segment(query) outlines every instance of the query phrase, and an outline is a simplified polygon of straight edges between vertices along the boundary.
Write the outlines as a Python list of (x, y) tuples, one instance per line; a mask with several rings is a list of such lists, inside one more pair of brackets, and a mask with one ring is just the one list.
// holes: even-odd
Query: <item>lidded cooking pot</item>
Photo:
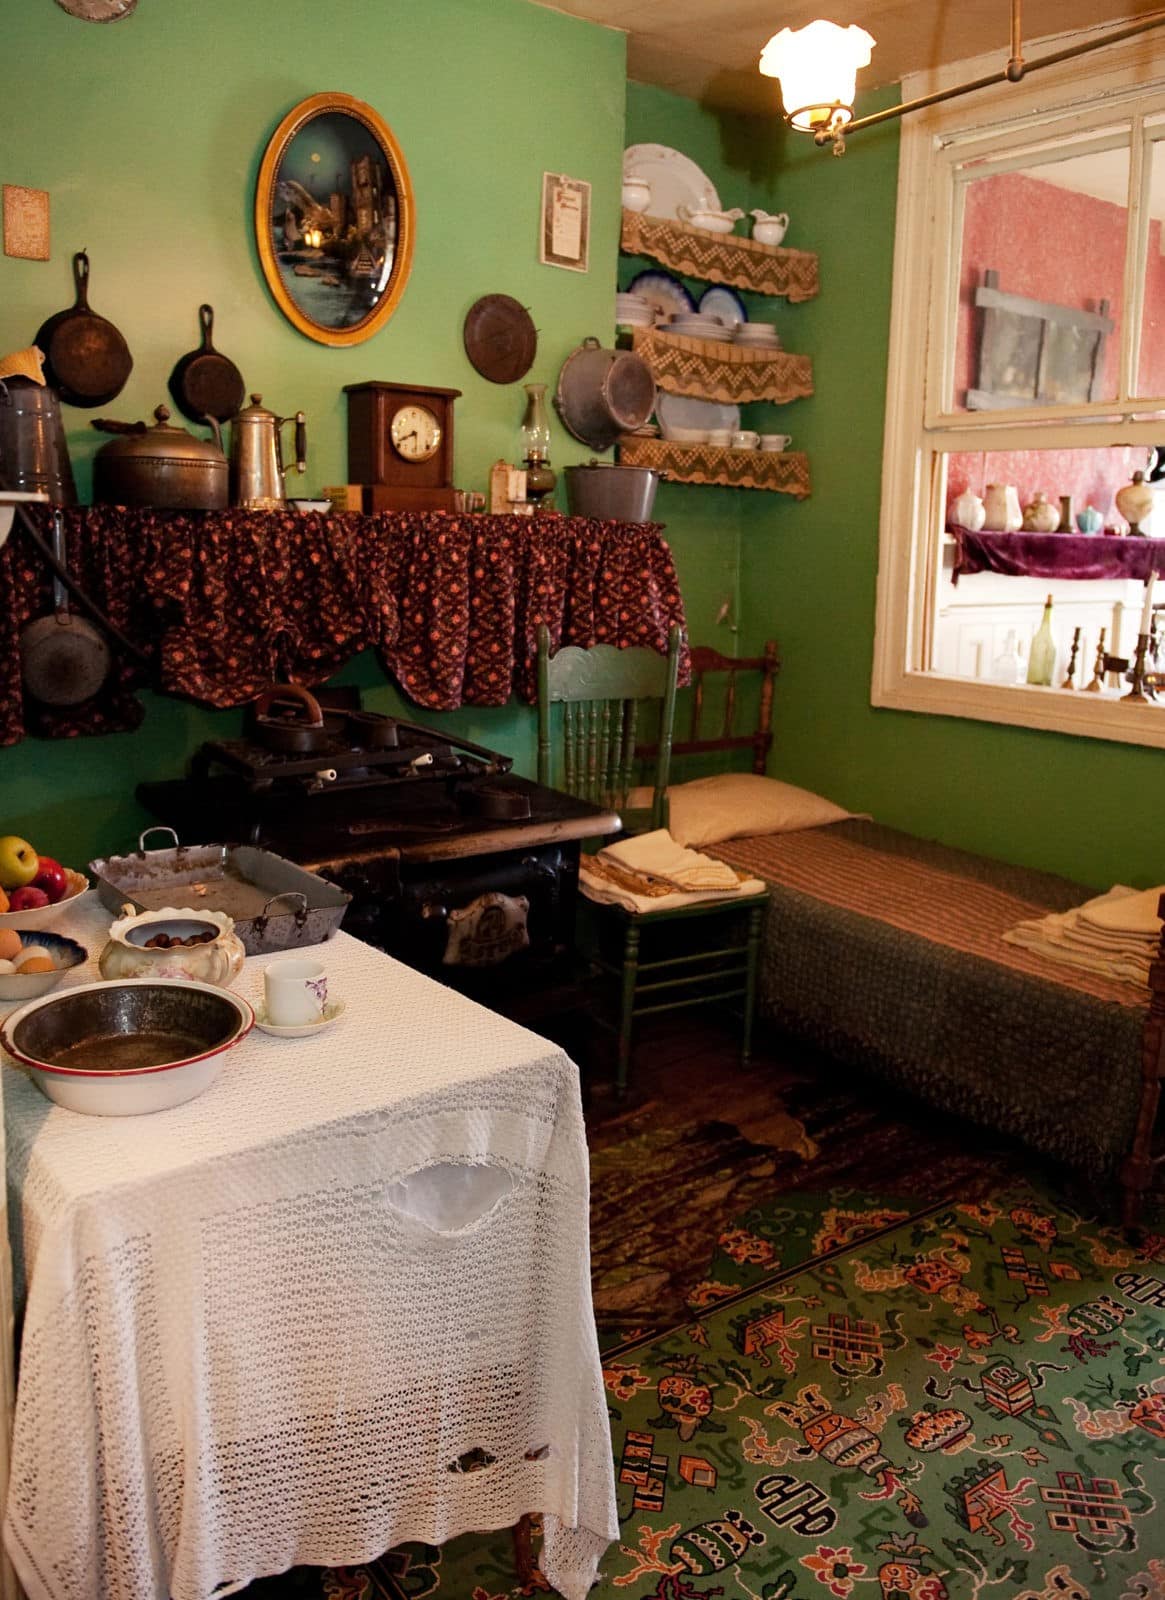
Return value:
[(566, 358), (559, 375), (555, 404), (565, 426), (574, 437), (597, 451), (610, 447), (621, 434), (634, 431), (647, 421), (655, 407), (656, 387), (650, 366), (635, 353), (602, 348), (596, 338), (590, 336)]
[(162, 404), (154, 410), (155, 425), (95, 419), (93, 428), (118, 435), (98, 451), (94, 463), (94, 499), (99, 503), (173, 510), (222, 510), (229, 505), (229, 473), (218, 424), (209, 418), (215, 440), (204, 440), (169, 422), (171, 412)]

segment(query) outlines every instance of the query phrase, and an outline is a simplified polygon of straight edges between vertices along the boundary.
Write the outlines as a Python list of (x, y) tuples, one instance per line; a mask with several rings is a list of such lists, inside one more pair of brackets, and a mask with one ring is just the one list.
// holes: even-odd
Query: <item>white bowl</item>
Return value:
[(333, 510), (331, 499), (291, 499), (287, 502), (290, 509), (298, 513), (327, 514)]
[(0, 1003), (22, 1004), (45, 994), (58, 982), (65, 972), (87, 960), (87, 951), (77, 942), (63, 936), (38, 930), (16, 928), (23, 946), (42, 945), (57, 964), (53, 972), (0, 974)]
[[(41, 1091), (59, 1106), (85, 1115), (106, 1116), (142, 1115), (182, 1105), (208, 1089), (224, 1067), (226, 1052), (252, 1029), (255, 1014), (247, 1001), (222, 987), (190, 981), (133, 979), (76, 986), (27, 1003), (0, 1024), (0, 1045), (12, 1058), (25, 1066)], [(105, 1069), (98, 1067), (74, 1067), (41, 1059), (21, 1047), (21, 1026), (43, 1008), (67, 1005), (83, 996), (100, 991), (103, 1000), (115, 1004), (118, 993), (141, 989), (180, 991), (215, 997), (214, 1013), (230, 1007), (236, 1016), (233, 1023), (212, 1036), (214, 1041), (192, 1055), (146, 1066)], [(128, 1030), (111, 1028), (108, 1036)]]
[(66, 868), (66, 874), (69, 881), (69, 892), (59, 901), (40, 907), (0, 913), (0, 927), (9, 926), (24, 928), (43, 928), (49, 926), (61, 916), (76, 899), (89, 888), (89, 880), (79, 872)]

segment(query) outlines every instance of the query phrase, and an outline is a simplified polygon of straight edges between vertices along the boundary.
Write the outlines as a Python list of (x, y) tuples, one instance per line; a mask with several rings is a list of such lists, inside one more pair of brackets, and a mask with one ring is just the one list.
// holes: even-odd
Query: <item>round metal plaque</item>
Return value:
[(518, 301), (504, 294), (493, 294), (481, 298), (472, 306), (465, 319), (463, 336), (466, 353), (475, 370), (490, 381), (499, 384), (513, 383), (523, 378), (532, 366), (537, 350), (537, 330), (529, 313)]

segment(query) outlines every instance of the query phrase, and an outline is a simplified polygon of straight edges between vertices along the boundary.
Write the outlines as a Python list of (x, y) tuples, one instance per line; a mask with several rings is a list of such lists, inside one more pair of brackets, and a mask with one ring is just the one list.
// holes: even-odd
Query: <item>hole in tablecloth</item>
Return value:
[(452, 1462), (448, 1463), (447, 1470), (454, 1473), (470, 1473), (482, 1471), (494, 1464), (496, 1458), (483, 1448), (479, 1446), (466, 1451)]
[(489, 1163), (434, 1162), (408, 1175), (389, 1186), (385, 1193), (388, 1202), (405, 1215), (442, 1234), (455, 1234), (478, 1224), (512, 1194), (515, 1186), (513, 1176), (501, 1166)]
[(525, 1452), (524, 1460), (534, 1462), (544, 1460), (550, 1455), (551, 1449), (550, 1444), (544, 1444), (537, 1447), (533, 1447)]

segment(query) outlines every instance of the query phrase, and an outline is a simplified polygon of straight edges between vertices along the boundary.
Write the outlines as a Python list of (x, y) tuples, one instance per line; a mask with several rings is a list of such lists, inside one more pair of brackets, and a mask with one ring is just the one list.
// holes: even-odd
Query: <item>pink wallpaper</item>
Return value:
[[(969, 185), (966, 198), (955, 369), (956, 399), (959, 405), (974, 378), (976, 327), (973, 297), (986, 269), (997, 268), (1003, 290), (1093, 311), (1103, 297), (1110, 301), (1108, 313), (1117, 325), (1106, 344), (1104, 393), (1115, 394), (1123, 284), (1126, 209), (1017, 172), (980, 179)], [(1023, 506), (1041, 489), (1052, 501), (1071, 493), (1076, 511), (1092, 503), (1110, 525), (1125, 527), (1112, 501), (1115, 493), (1147, 459), (1143, 448), (953, 453), (948, 459), (948, 504), (968, 487), (980, 495), (988, 482), (1015, 483)], [(1151, 224), (1140, 376), (1142, 393), (1165, 393), (1165, 263), (1161, 256), (1161, 224)]]

